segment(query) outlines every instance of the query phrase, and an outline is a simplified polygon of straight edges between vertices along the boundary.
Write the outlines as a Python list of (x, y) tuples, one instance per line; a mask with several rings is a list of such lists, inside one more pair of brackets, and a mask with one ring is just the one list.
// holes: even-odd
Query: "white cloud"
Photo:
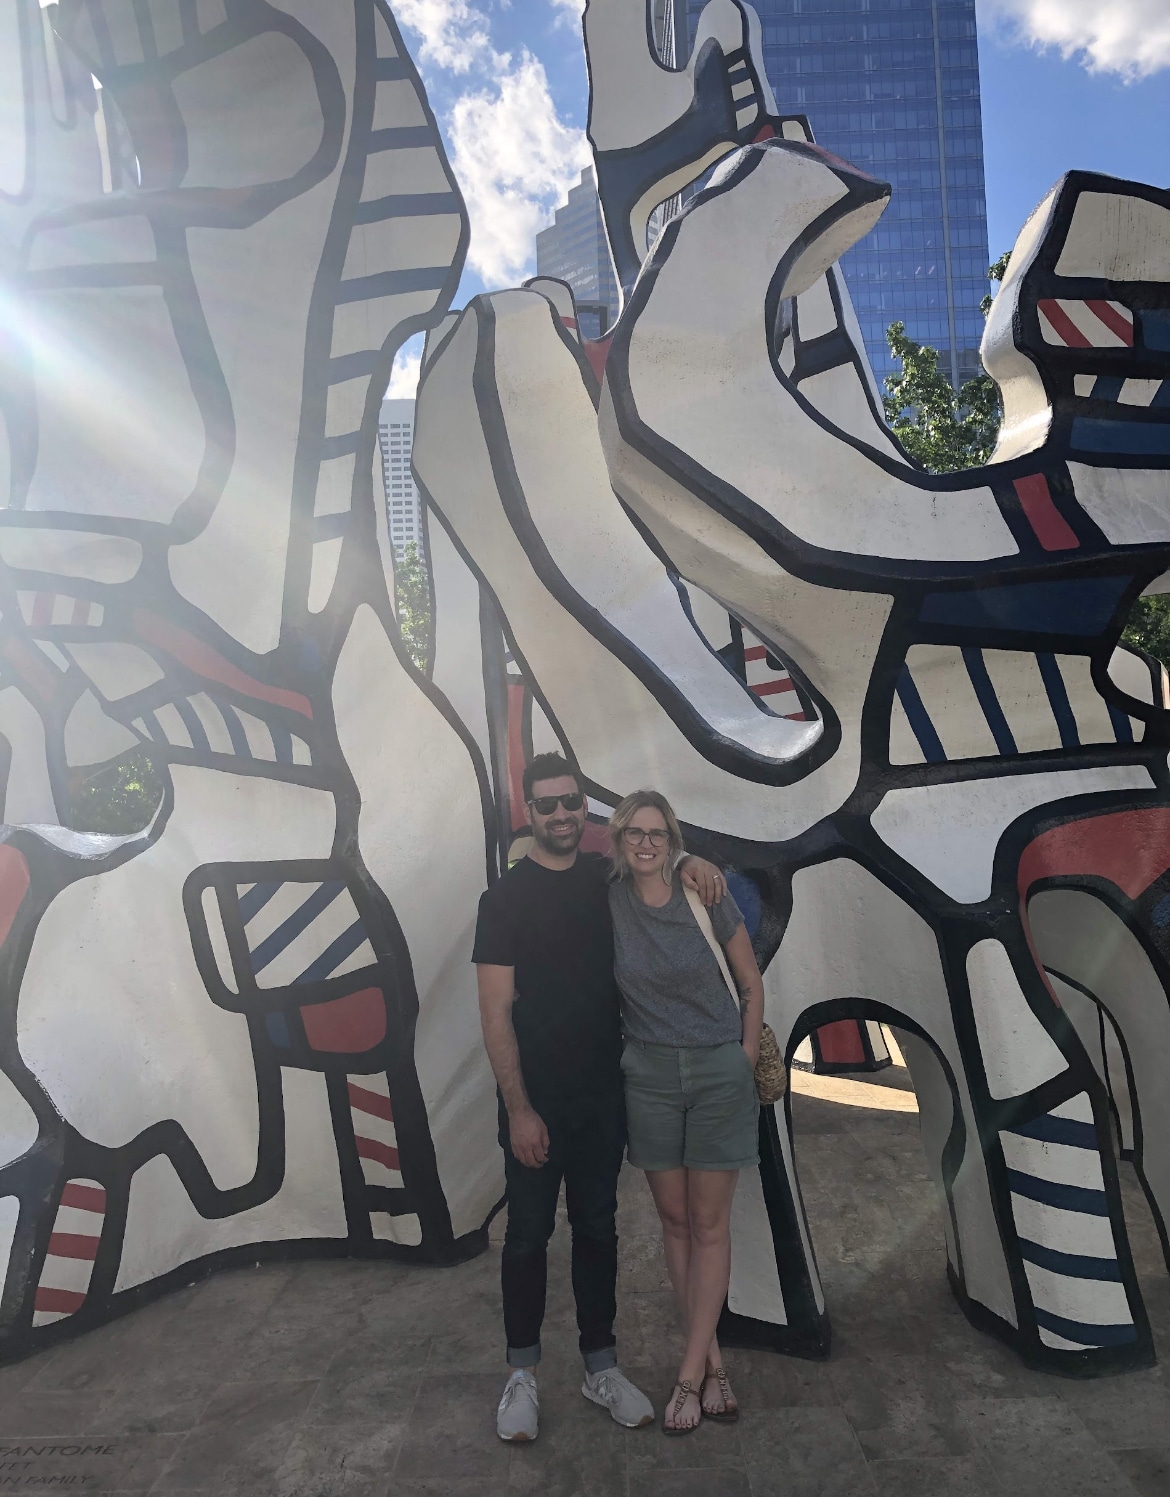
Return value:
[(387, 397), (393, 399), (401, 398), (414, 399), (420, 375), (421, 357), (423, 342), (422, 335), (417, 335), (406, 342), (398, 351), (395, 358), (388, 388), (386, 392)]
[(563, 125), (552, 101), (543, 64), (525, 51), (516, 62), (508, 58), (508, 67), (491, 87), (459, 97), (451, 111), (448, 128), (452, 149), (452, 165), (467, 202), (471, 223), (469, 263), (489, 287), (516, 283), (531, 265), (537, 231), (549, 223), (553, 211), (591, 159), (584, 132)]
[(1147, 76), (1170, 66), (1170, 8), (1165, 0), (986, 0), (987, 13), (1011, 34), (1031, 46), (1056, 48), (1065, 59), (1075, 58), (1091, 71), (1116, 73), (1129, 80)]
[[(467, 264), (491, 288), (518, 283), (533, 267), (536, 233), (551, 221), (552, 213), (591, 158), (584, 132), (564, 125), (557, 112), (542, 62), (526, 49), (500, 53), (491, 44), (488, 17), (467, 0), (396, 0), (395, 13), (404, 25), (419, 36), (418, 59), (450, 148), (452, 166), (467, 203), (472, 228)], [(582, 0), (555, 0), (556, 5), (579, 15)], [(441, 72), (457, 77), (456, 92)]]
[(480, 64), (490, 64), (495, 55), (491, 46), (487, 17), (464, 0), (395, 0), (394, 10), (397, 19), (420, 35), (423, 41), (417, 59), (423, 68), (431, 65), (462, 75)]

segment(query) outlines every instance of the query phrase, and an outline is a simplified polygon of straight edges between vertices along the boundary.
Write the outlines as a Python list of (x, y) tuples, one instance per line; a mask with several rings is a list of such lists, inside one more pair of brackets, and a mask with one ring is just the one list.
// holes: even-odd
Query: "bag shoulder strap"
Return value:
[(696, 891), (684, 884), (682, 888), (692, 914), (714, 955), (737, 1010), (740, 1008), (740, 998), (737, 986), (727, 963), (725, 955), (715, 936), (709, 912), (700, 899)]

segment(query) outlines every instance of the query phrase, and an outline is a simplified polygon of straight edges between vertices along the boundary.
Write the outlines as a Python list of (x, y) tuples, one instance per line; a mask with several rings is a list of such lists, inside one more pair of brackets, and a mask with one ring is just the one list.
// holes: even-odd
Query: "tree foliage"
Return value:
[(114, 763), (100, 768), (77, 783), (72, 797), (68, 820), (73, 829), (81, 832), (128, 835), (144, 830), (152, 820), (164, 795), (164, 780), (144, 748), (131, 752)]
[(938, 350), (907, 338), (904, 323), (897, 321), (887, 329), (887, 341), (894, 357), (901, 361), (901, 371), (887, 376), (884, 404), (887, 421), (909, 455), (933, 473), (953, 472), (986, 463), (996, 443), (1002, 412), (998, 389), (985, 373), (966, 381), (957, 393), (939, 366)]
[[(986, 463), (995, 446), (1002, 418), (1002, 408), (996, 384), (984, 373), (966, 382), (957, 393), (938, 366), (938, 351), (907, 338), (903, 322), (895, 322), (887, 329), (887, 341), (894, 356), (901, 361), (901, 371), (887, 377), (884, 403), (887, 419), (908, 453), (931, 472), (954, 472)], [(1170, 594), (1139, 598), (1133, 608), (1122, 637), (1125, 642), (1170, 666)], [(1010, 260), (1010, 251), (1001, 255), (988, 269), (989, 280), (1002, 283)], [(985, 317), (990, 312), (994, 299), (988, 294), (980, 305)]]
[(432, 629), (432, 611), (430, 581), (425, 559), (414, 541), (405, 546), (402, 560), (395, 565), (395, 589), (397, 618), (402, 639), (416, 667), (423, 671), (427, 670), (431, 651)]
[(1122, 637), (1126, 643), (1154, 657), (1170, 667), (1170, 594), (1159, 594), (1147, 597), (1139, 597), (1132, 609)]

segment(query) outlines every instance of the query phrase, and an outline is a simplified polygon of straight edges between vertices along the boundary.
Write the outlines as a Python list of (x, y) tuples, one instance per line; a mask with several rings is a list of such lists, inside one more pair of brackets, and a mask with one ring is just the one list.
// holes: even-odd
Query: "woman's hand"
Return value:
[(746, 1041), (741, 1044), (754, 1073), (759, 1057), (759, 1040), (753, 1046)]

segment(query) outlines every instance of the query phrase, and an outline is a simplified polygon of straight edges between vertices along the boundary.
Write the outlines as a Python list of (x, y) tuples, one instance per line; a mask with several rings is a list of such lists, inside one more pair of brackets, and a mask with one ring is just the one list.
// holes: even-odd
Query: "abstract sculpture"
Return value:
[[(382, 1), (78, 0), (45, 10), (18, 0), (0, 68), (17, 59), (28, 151), (0, 175), (4, 296), (20, 309), (2, 352), (10, 502), (0, 521), (0, 728), (11, 747), (0, 874), (5, 989), (0, 1018), (0, 1356), (86, 1325), (215, 1265), (271, 1253), (348, 1252), (451, 1261), (478, 1248), (500, 1188), (490, 1078), (479, 1045), (468, 951), (474, 900), (521, 828), (516, 770), (531, 751), (561, 745), (583, 768), (595, 818), (640, 783), (668, 793), (694, 847), (734, 869), (765, 974), (769, 1020), (789, 1054), (822, 1025), (895, 1026), (919, 1096), (924, 1146), (943, 1201), (951, 1282), (970, 1319), (1049, 1369), (1094, 1374), (1150, 1361), (1150, 1335), (1127, 1245), (1109, 1131), (1113, 1106), (1165, 1238), (1170, 1172), (1160, 1079), (1170, 1047), (1170, 736), (1164, 675), (1116, 643), (1132, 601), (1170, 568), (1170, 193), (1081, 173), (1066, 176), (1025, 227), (988, 326), (984, 357), (1005, 398), (1004, 436), (989, 468), (940, 478), (914, 468), (887, 430), (836, 259), (880, 217), (890, 189), (817, 148), (769, 96), (750, 6), (711, 0), (686, 68), (657, 60), (641, 0), (589, 0), (585, 20), (598, 184), (626, 304), (609, 340), (582, 345), (568, 287), (543, 279), (448, 312), (466, 245), (466, 219), (417, 76)], [(785, 1118), (761, 1120), (762, 1163), (738, 1191), (726, 1339), (818, 1356), (830, 1341)], [(397, 636), (386, 580), (393, 566), (371, 475), (378, 402), (400, 341), (426, 328), (414, 461), (429, 510), (436, 641), (428, 673), (414, 670)], [(167, 793), (150, 829), (128, 839), (83, 837), (60, 827), (70, 773), (144, 744), (167, 773)], [(686, 206), (654, 211), (702, 177)]]
[[(4, 1352), (100, 1319), (170, 1282), (269, 1250), (381, 1253), (448, 1261), (477, 1250), (501, 1187), (491, 1150), (466, 1147), (491, 1129), (491, 1084), (479, 1043), (469, 948), (476, 897), (495, 865), (495, 815), (479, 748), (440, 693), (407, 662), (387, 595), (389, 545), (371, 487), (377, 411), (397, 346), (444, 314), (457, 283), (468, 227), (423, 91), (388, 8), (376, 0), (278, 7), (256, 0), (140, 5), (103, 0), (47, 8), (19, 0), (1, 49), (23, 139), (0, 201), (6, 296), (2, 730), (10, 747), (0, 881), (6, 986), (0, 1032), (0, 1261), (6, 1274), (0, 1321)], [(145, 743), (166, 775), (167, 793), (150, 829), (135, 838), (84, 837), (61, 829), (70, 773)]]

